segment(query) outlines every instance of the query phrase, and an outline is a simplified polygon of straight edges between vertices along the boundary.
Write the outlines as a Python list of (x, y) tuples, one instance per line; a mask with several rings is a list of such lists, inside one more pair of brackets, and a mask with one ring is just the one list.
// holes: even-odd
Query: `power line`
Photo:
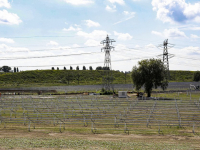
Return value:
[[(57, 64), (52, 65), (48, 65), (38, 66), (16, 66), (19, 67), (45, 67), (60, 66), (69, 66), (80, 65), (93, 64), (97, 64), (102, 63), (102, 61), (100, 62), (96, 62), (82, 63), (69, 64), (55, 65)], [(141, 57), (137, 58), (131, 58), (116, 60), (111, 61), (114, 62), (128, 61), (140, 59), (151, 58), (149, 57)], [(17, 67), (15, 66), (10, 66), (13, 67)]]
[[(28, 59), (43, 58), (58, 57), (71, 56), (84, 55), (88, 54), (86, 55), (91, 54), (102, 53), (100, 52), (87, 52), (89, 53), (84, 53), (70, 54), (62, 55), (64, 54), (60, 55), (48, 56), (40, 56), (26, 57), (16, 57), (12, 58), (8, 57), (1, 59), (0, 60), (13, 60), (24, 59)], [(68, 49), (77, 49), (75, 48), (65, 48)], [(131, 50), (123, 49), (121, 50), (125, 50), (129, 51)], [(92, 47), (98, 47), (96, 46), (89, 46)], [(78, 47), (81, 48), (87, 48), (85, 47)], [(44, 51), (42, 50), (36, 50), (39, 51)], [(114, 52), (118, 52), (120, 51), (116, 51)], [(136, 50), (138, 49), (133, 49)]]
[(61, 48), (63, 47), (58, 48), (44, 49), (28, 50), (24, 51), (26, 50), (21, 51), (23, 50), (19, 51), (6, 51), (3, 53), (13, 52), (11, 53), (24, 52), (31, 52), (44, 51), (52, 51), (59, 50), (72, 49), (80, 49), (94, 47), (100, 47), (98, 46), (82, 46), (84, 47), (80, 47), (68, 48), (63, 48), (65, 47)]
[(48, 58), (57, 57), (72, 56), (83, 55), (88, 54), (92, 54), (99, 53), (101, 52), (91, 52), (89, 53), (85, 53), (71, 54), (61, 55), (47, 56), (40, 56), (26, 57), (22, 57), (8, 58), (8, 57), (5, 59), (0, 59), (1, 60), (14, 60), (25, 59), (29, 59), (44, 58)]
[[(4, 56), (4, 59), (0, 59), (1, 60), (12, 60), (25, 59), (29, 59), (48, 58), (59, 57), (74, 56), (84, 55), (97, 54), (102, 52), (90, 52), (86, 53), (88, 52), (84, 53), (70, 54), (63, 55), (59, 55), (47, 56), (41, 56), (25, 57), (16, 57), (12, 58), (8, 57), (5, 58)], [(120, 50), (129, 51), (134, 51), (132, 50), (137, 51), (141, 52), (139, 53), (144, 53), (153, 54), (151, 53), (138, 50), (140, 49), (133, 48), (129, 48), (127, 49), (122, 49)], [(200, 60), (197, 58), (185, 57), (181, 56), (183, 57), (179, 56), (174, 56), (176, 57), (185, 59), (196, 60)], [(120, 51), (113, 51), (116, 52), (122, 52)], [(75, 48), (71, 48), (72, 49), (77, 49)], [(84, 48), (86, 47), (82, 47), (80, 48)], [(43, 50), (39, 50), (37, 51), (41, 51)], [(69, 48), (67, 48), (67, 49), (71, 49)]]
[(71, 36), (23, 36), (19, 37), (21, 36), (9, 37), (3, 37), (6, 38), (45, 38), (52, 37), (56, 38), (57, 37), (57, 38), (70, 37), (74, 37), (77, 35), (69, 35)]

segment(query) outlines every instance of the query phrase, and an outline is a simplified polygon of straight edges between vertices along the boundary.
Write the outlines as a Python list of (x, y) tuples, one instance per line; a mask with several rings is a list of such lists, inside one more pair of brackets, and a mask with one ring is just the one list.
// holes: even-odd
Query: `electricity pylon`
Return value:
[(165, 41), (164, 39), (163, 45), (159, 45), (158, 48), (163, 48), (163, 54), (156, 56), (158, 57), (162, 57), (163, 61), (164, 64), (166, 68), (167, 78), (170, 78), (169, 65), (169, 59), (173, 57), (174, 57), (174, 55), (169, 53), (168, 52), (168, 48), (171, 48), (175, 45), (173, 44), (168, 43), (168, 39), (166, 39)]
[[(168, 39), (166, 39), (163, 43), (163, 48), (164, 46), (163, 53), (163, 62), (165, 65), (168, 72), (169, 72), (169, 67), (168, 54), (168, 46), (167, 48), (168, 43)], [(168, 75), (169, 75), (169, 74), (168, 73)]]
[(117, 42), (114, 40), (109, 38), (108, 34), (106, 38), (106, 39), (102, 41), (101, 40), (101, 44), (106, 45), (100, 50), (105, 52), (104, 67), (103, 66), (104, 73), (102, 81), (102, 84), (105, 91), (110, 91), (112, 89), (114, 92), (114, 88), (112, 84), (113, 79), (112, 74), (111, 60), (111, 56), (110, 53), (113, 48), (114, 51), (114, 47), (109, 45), (113, 43), (111, 42)]

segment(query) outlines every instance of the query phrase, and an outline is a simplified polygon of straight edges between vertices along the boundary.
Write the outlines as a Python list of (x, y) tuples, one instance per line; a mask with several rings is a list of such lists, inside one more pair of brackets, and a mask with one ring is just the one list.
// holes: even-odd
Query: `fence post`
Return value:
[(160, 122), (159, 124), (159, 128), (158, 132), (160, 135)]
[(92, 122), (91, 126), (92, 124), (91, 129), (92, 133), (96, 134), (94, 133), (96, 133), (96, 129), (94, 125), (94, 122)]
[(126, 123), (125, 121), (124, 132), (125, 134), (126, 132), (129, 136), (129, 131), (127, 127)]
[(60, 133), (62, 133), (61, 128), (61, 121), (60, 124), (59, 129)]
[(194, 135), (195, 133), (195, 123), (193, 121), (193, 131), (192, 131)]
[(28, 130), (30, 133), (30, 126), (31, 122), (29, 120)]

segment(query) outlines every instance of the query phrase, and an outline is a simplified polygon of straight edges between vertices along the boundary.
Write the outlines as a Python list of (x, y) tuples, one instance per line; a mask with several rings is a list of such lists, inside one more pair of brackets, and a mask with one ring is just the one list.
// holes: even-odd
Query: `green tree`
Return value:
[(136, 90), (139, 90), (143, 85), (146, 93), (149, 98), (150, 96), (153, 88), (158, 88), (156, 87), (161, 86), (164, 91), (167, 88), (168, 84), (167, 77), (166, 68), (163, 63), (160, 59), (144, 59), (146, 60), (139, 61), (138, 64), (139, 65), (138, 67), (134, 66), (131, 73), (131, 77), (134, 85), (136, 88)]
[(197, 81), (196, 82), (200, 81), (200, 71), (196, 71), (194, 74), (193, 79), (193, 81)]
[(79, 70), (79, 66), (78, 67), (77, 65), (76, 70)]
[(102, 70), (102, 68), (103, 67), (100, 66), (96, 67), (96, 70)]
[(64, 70), (66, 70), (66, 67), (64, 67)]
[(70, 66), (70, 70), (73, 70), (72, 66)]
[(14, 72), (16, 72), (16, 67), (14, 67)]
[(92, 66), (89, 66), (89, 70), (93, 70)]
[(52, 69), (53, 70), (55, 70), (53, 66)]
[(83, 70), (86, 70), (86, 68), (87, 67), (83, 66)]
[(17, 68), (17, 72), (19, 72), (18, 66)]
[(59, 70), (59, 67), (57, 67), (57, 70)]
[(5, 72), (9, 72), (11, 69), (11, 67), (7, 66), (3, 66), (2, 65), (1, 70)]
[(108, 67), (104, 67), (101, 69), (106, 70), (110, 70), (110, 68)]

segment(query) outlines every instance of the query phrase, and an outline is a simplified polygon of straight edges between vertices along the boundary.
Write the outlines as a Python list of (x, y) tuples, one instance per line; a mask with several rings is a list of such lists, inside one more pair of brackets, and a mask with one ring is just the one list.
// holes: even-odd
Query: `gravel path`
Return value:
[[(18, 88), (8, 89), (11, 90), (53, 90), (69, 92), (70, 91), (89, 91), (100, 90), (102, 87), (102, 85), (77, 85), (75, 86), (60, 86), (44, 87), (39, 87), (23, 88)], [(170, 83), (169, 84), (168, 89), (172, 90), (177, 89), (181, 90), (184, 89), (188, 89), (190, 86), (190, 84), (195, 85), (195, 86), (200, 85), (200, 83), (198, 82), (172, 82)], [(115, 84), (114, 87), (114, 89), (119, 90), (131, 90), (133, 89), (133, 85), (131, 84)]]

